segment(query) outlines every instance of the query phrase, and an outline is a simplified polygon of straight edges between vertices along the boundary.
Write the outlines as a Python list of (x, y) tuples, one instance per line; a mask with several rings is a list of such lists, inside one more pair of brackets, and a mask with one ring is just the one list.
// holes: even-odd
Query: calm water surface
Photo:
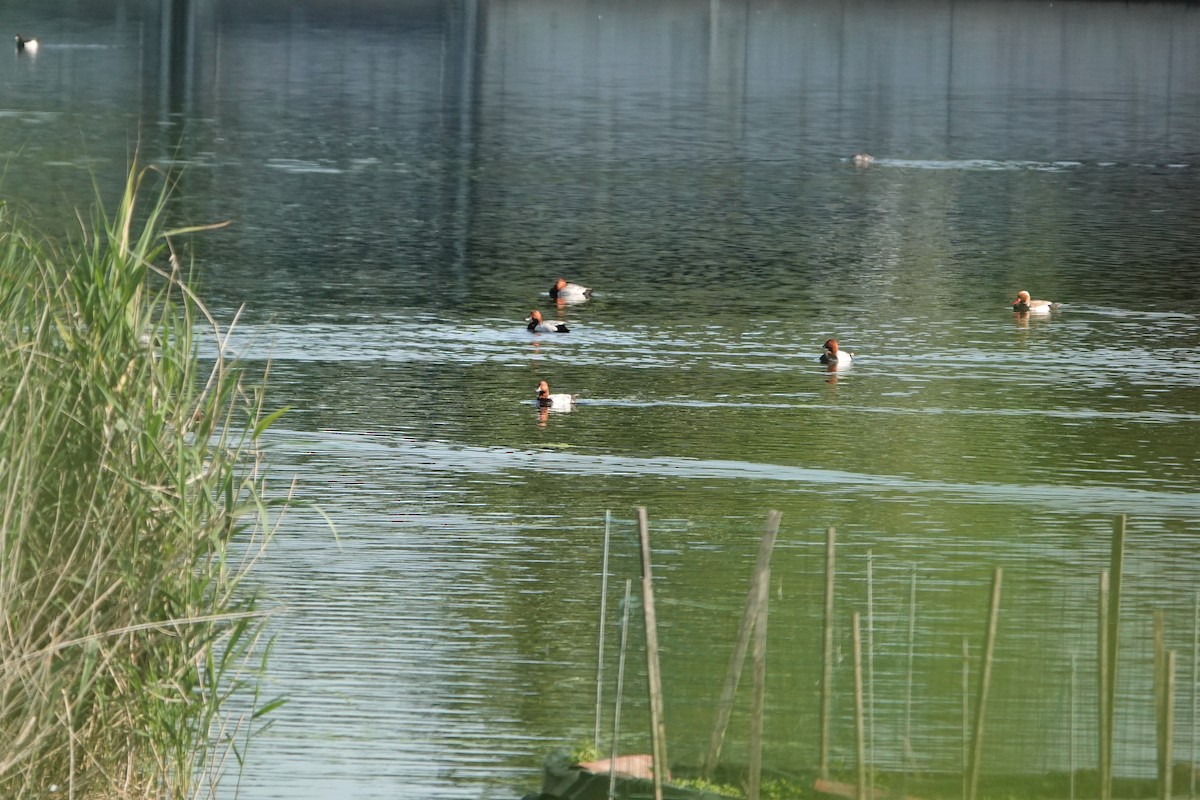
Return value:
[[(0, 12), (0, 23), (43, 38), (37, 58), (0, 59), (0, 145), (8, 159), (4, 196), (49, 222), (118, 179), (136, 142), (142, 157), (182, 172), (174, 211), (183, 222), (234, 221), (192, 244), (203, 292), (225, 324), (242, 310), (229, 347), (256, 366), (270, 360), (270, 398), (291, 408), (267, 442), (278, 492), (292, 480), (336, 525), (305, 509), (287, 515), (257, 578), (277, 609), (269, 690), (292, 698), (252, 746), (237, 795), (246, 798), (516, 797), (537, 787), (544, 755), (592, 738), (597, 618), (606, 511), (612, 513), (608, 642), (617, 641), (616, 593), (638, 570), (634, 507), (650, 510), (671, 760), (694, 765), (704, 748), (767, 508), (784, 512), (772, 575), (766, 765), (785, 772), (814, 765), (825, 528), (838, 528), (840, 574), (834, 766), (854, 765), (848, 615), (871, 613), (874, 757), (882, 768), (959, 769), (963, 638), (978, 655), (993, 569), (1004, 568), (1002, 614), (985, 752), (988, 773), (1053, 771), (1093, 764), (1095, 593), (1117, 515), (1129, 517), (1117, 762), (1123, 775), (1151, 775), (1150, 617), (1161, 608), (1181, 665), (1176, 724), (1183, 752), (1195, 741), (1193, 646), (1200, 502), (1200, 10), (1184, 6), (1071, 3), (554, 3), (506, 0), (486, 3), (173, 5), (173, 17), (150, 2)], [(644, 670), (636, 647), (622, 712), (621, 751), (646, 751)], [(581, 397), (575, 412), (539, 415), (531, 402), (538, 379)], [(1015, 319), (1008, 305), (1020, 288), (1065, 304), (1049, 319)], [(596, 288), (588, 303), (556, 308), (545, 292), (558, 274)], [(749, 697), (739, 698), (725, 754), (745, 764)], [(830, 335), (858, 356), (852, 369), (830, 374), (816, 360)], [(528, 334), (521, 322), (533, 307), (572, 326), (567, 336)], [(916, 598), (911, 718), (905, 711), (911, 586)], [(615, 654), (609, 647), (603, 727), (608, 750)], [(857, 169), (848, 156), (865, 149), (877, 161)]]

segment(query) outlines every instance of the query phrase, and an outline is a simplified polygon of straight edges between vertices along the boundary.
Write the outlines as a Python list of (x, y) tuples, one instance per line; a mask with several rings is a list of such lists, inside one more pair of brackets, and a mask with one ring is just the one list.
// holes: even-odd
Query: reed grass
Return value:
[[(264, 414), (261, 389), (250, 386), (244, 370), (222, 354), (222, 331), (190, 290), (175, 245), (203, 227), (167, 228), (169, 179), (152, 168), (132, 168), (112, 212), (100, 201), (56, 244), (9, 205), (0, 205), (0, 743), (0, 797), (203, 798), (244, 759), (249, 735), (279, 701), (266, 701), (258, 694), (267, 645), (256, 597), (243, 580), (270, 536), (274, 511), (265, 499), (256, 441), (275, 416)], [(211, 335), (216, 355), (198, 356), (202, 341)]]

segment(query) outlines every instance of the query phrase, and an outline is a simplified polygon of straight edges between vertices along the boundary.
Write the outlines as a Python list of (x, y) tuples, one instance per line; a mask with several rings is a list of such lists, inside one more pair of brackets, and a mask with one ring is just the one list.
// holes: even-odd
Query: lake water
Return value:
[[(1121, 775), (1153, 774), (1151, 613), (1165, 612), (1167, 646), (1180, 652), (1176, 757), (1187, 760), (1196, 740), (1194, 664), (1200, 528), (1200, 9), (1187, 5), (995, 2), (559, 2), (235, 3), (178, 1), (0, 8), (0, 28), (41, 38), (39, 54), (0, 59), (0, 149), (5, 155), (4, 197), (54, 229), (69, 207), (116, 190), (130, 153), (182, 172), (173, 210), (181, 223), (233, 222), (191, 245), (203, 293), (226, 325), (243, 309), (230, 346), (257, 368), (270, 359), (270, 404), (292, 408), (269, 436), (268, 457), (279, 493), (291, 481), (337, 525), (306, 509), (288, 515), (256, 578), (276, 609), (269, 691), (292, 698), (250, 748), (239, 798), (514, 798), (537, 788), (544, 755), (593, 739), (596, 647), (606, 512), (612, 514), (602, 751), (610, 749), (619, 593), (639, 569), (635, 507), (649, 509), (671, 760), (684, 769), (703, 753), (768, 508), (784, 513), (771, 579), (765, 765), (785, 773), (815, 766), (825, 529), (837, 528), (840, 566), (832, 764), (854, 766), (849, 613), (870, 614), (873, 757), (881, 769), (959, 770), (964, 639), (977, 677), (993, 569), (1003, 567), (1003, 595), (985, 750), (985, 775), (1094, 765), (1096, 592), (1117, 515), (1128, 515), (1116, 762)], [(622, 708), (621, 752), (649, 752), (640, 628), (635, 627)], [(748, 677), (724, 749), (731, 764), (747, 762)], [(531, 399), (538, 380), (580, 397), (574, 412), (539, 414)], [(1021, 288), (1064, 304), (1049, 318), (1016, 318), (1009, 305)], [(556, 308), (545, 293), (559, 274), (596, 289), (588, 302)], [(857, 355), (852, 369), (829, 373), (816, 359), (830, 336)], [(570, 324), (568, 335), (529, 334), (522, 322), (533, 308)], [(916, 584), (912, 706), (907, 710), (910, 598)]]

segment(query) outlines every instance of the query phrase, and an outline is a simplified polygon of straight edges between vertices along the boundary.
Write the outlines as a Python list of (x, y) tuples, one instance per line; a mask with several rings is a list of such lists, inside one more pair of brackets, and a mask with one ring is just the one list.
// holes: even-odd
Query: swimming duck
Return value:
[(840, 351), (837, 339), (829, 339), (823, 345), (824, 351), (820, 358), (820, 363), (834, 366), (840, 369), (848, 366), (852, 363), (854, 356), (853, 352)]
[(1044, 300), (1032, 300), (1029, 292), (1025, 291), (1020, 291), (1017, 298), (1013, 301), (1012, 305), (1014, 313), (1047, 314), (1056, 311), (1061, 307), (1061, 303)]
[(557, 410), (569, 410), (575, 405), (576, 395), (561, 393), (552, 394), (549, 389), (548, 384), (545, 380), (539, 382), (536, 392), (536, 402), (539, 408), (553, 408)]
[(550, 297), (556, 299), (570, 300), (574, 299), (581, 300), (590, 297), (593, 289), (577, 284), (567, 282), (564, 278), (559, 277), (549, 291)]
[(18, 53), (23, 52), (31, 54), (35, 54), (38, 50), (39, 45), (37, 39), (28, 39), (19, 34), (15, 36), (16, 49)]
[(851, 159), (852, 163), (857, 166), (866, 166), (874, 162), (874, 157), (866, 153), (857, 153)]
[(530, 316), (526, 319), (527, 329), (531, 332), (543, 332), (568, 333), (569, 329), (565, 323), (561, 322), (544, 322), (541, 313), (537, 310), (532, 310)]

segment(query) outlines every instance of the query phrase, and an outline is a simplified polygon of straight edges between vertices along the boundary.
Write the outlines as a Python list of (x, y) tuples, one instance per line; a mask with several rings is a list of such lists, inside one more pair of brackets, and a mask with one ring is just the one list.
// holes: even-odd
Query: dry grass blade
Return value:
[(0, 797), (42, 797), (55, 786), (72, 797), (210, 797), (233, 748), (243, 748), (254, 717), (274, 704), (257, 696), (267, 647), (261, 641), (263, 615), (241, 581), (272, 533), (267, 521), (273, 503), (264, 497), (254, 455), (263, 426), (262, 391), (245, 390), (243, 370), (218, 347), (215, 362), (205, 367), (197, 356), (201, 336), (221, 343), (221, 329), (187, 285), (170, 239), (218, 226), (164, 226), (168, 182), (151, 202), (138, 203), (156, 171), (131, 169), (113, 215), (97, 210), (75, 241), (64, 245), (35, 238), (9, 208), (0, 205), (0, 611)]

